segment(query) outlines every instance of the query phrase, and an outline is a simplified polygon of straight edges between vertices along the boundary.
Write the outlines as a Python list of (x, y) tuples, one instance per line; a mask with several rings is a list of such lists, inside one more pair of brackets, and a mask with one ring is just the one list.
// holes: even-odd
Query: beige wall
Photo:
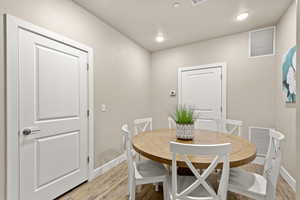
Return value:
[(227, 62), (227, 117), (233, 119), (238, 119), (244, 121), (244, 136), (247, 132), (246, 126), (255, 126), (274, 127), (275, 85), (275, 70), (276, 60), (274, 56), (263, 57), (259, 58), (248, 58), (248, 32), (246, 32), (211, 40), (199, 42), (193, 44), (156, 52), (152, 54), (152, 66), (151, 77), (152, 85), (151, 94), (152, 109), (155, 127), (167, 127), (167, 115), (175, 110), (177, 102), (177, 98), (173, 98), (168, 95), (171, 89), (177, 89), (177, 69), (181, 67), (188, 67), (219, 62)]
[[(124, 36), (78, 6), (72, 2), (68, 0), (0, 0), (0, 103), (0, 200), (4, 200), (4, 183), (5, 165), (4, 158), (5, 152), (4, 105), (4, 57), (3, 14), (8, 13), (43, 27), (90, 46), (94, 49), (94, 54), (95, 63), (94, 67), (95, 91), (95, 143), (96, 167), (120, 154), (121, 140), (119, 128), (121, 124), (138, 117), (142, 117), (149, 113), (149, 78), (151, 59), (149, 52), (140, 47)], [(100, 107), (103, 102), (108, 106), (108, 112), (101, 112)]]
[(275, 119), (276, 129), (280, 131), (286, 135), (283, 150), (283, 165), (290, 173), (295, 178), (297, 174), (296, 165), (296, 104), (286, 104), (283, 99), (282, 90), (282, 56), (291, 48), (296, 44), (296, 3), (294, 2), (287, 11), (281, 18), (277, 26), (277, 50), (276, 79), (276, 117)]
[[(248, 33), (242, 33), (157, 52), (152, 54), (152, 69), (151, 66), (151, 58), (148, 52), (70, 1), (66, 0), (0, 0), (0, 112), (0, 200), (4, 200), (5, 185), (4, 180), (5, 170), (5, 144), (4, 97), (5, 84), (4, 69), (4, 37), (3, 14), (8, 13), (61, 34), (90, 46), (95, 50), (95, 141), (96, 167), (120, 154), (120, 142), (119, 129), (122, 123), (129, 122), (138, 117), (144, 117), (151, 113), (154, 119), (154, 127), (167, 127), (167, 115), (174, 110), (178, 99), (169, 97), (169, 89), (177, 89), (177, 68), (186, 67), (217, 62), (227, 62), (228, 67), (227, 100), (228, 118), (244, 120), (246, 127), (250, 125), (282, 128), (287, 131), (288, 140), (285, 152), (291, 151), (291, 155), (284, 154), (284, 164), (294, 175), (295, 167), (293, 153), (295, 132), (294, 128), (289, 129), (291, 120), (295, 126), (295, 109), (285, 106), (278, 101), (281, 95), (278, 82), (279, 67), (278, 60), (274, 57), (248, 58)], [(278, 53), (284, 53), (287, 43), (281, 42), (286, 34), (283, 27), (290, 27), (294, 22), (292, 18), (295, 11), (292, 7), (279, 24), (279, 44)], [(108, 106), (108, 112), (101, 112), (100, 107), (103, 102)], [(282, 116), (288, 116), (289, 122), (278, 116), (282, 112)], [(295, 39), (291, 37), (289, 42)], [(130, 106), (134, 105), (134, 110)], [(246, 136), (246, 128), (244, 132)]]
[(282, 99), (281, 70), (281, 63), (282, 55), (296, 43), (296, 3), (294, 2), (281, 19), (277, 27), (277, 49), (276, 56), (256, 58), (248, 58), (248, 33), (242, 33), (211, 40), (196, 43), (166, 50), (159, 51), (152, 54), (152, 64), (151, 79), (152, 83), (151, 94), (152, 109), (155, 127), (167, 127), (167, 115), (173, 111), (177, 103), (177, 98), (171, 97), (168, 94), (171, 89), (177, 89), (177, 69), (180, 67), (187, 67), (218, 62), (227, 62), (228, 67), (227, 72), (228, 77), (227, 90), (227, 117), (233, 119), (239, 119), (244, 121), (244, 137), (246, 134), (248, 126), (259, 126), (275, 128), (283, 132), (286, 136), (286, 140), (284, 144), (283, 165), (290, 173), (294, 178), (297, 175), (296, 170), (296, 106), (285, 104)]

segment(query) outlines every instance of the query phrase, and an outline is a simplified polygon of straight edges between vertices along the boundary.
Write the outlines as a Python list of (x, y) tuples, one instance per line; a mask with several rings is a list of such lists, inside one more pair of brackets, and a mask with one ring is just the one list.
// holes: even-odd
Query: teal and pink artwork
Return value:
[(284, 99), (286, 103), (295, 103), (296, 101), (296, 46), (293, 46), (295, 47), (289, 49), (285, 55), (283, 56), (282, 67), (282, 76), (283, 91)]

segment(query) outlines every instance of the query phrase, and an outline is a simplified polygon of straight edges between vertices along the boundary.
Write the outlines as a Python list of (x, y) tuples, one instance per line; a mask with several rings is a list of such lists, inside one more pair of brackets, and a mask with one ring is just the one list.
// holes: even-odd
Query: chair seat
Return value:
[(228, 191), (239, 193), (255, 199), (260, 199), (265, 197), (266, 196), (267, 186), (267, 180), (262, 176), (258, 174), (254, 173), (248, 172), (242, 169), (236, 168), (237, 169), (232, 169), (231, 168), (230, 173)]
[[(197, 180), (194, 176), (181, 176), (177, 175), (177, 189), (178, 193), (181, 193), (183, 191), (193, 183)], [(189, 194), (188, 195), (188, 196), (195, 197), (209, 197), (211, 196), (207, 191), (202, 185), (199, 185), (196, 189)], [(172, 185), (172, 178), (170, 175), (168, 178), (169, 191), (171, 191)]]
[(143, 161), (136, 162), (135, 171), (136, 179), (143, 179), (148, 177), (150, 178), (155, 177), (166, 176), (166, 171), (165, 167), (161, 164), (157, 162), (149, 160), (141, 160)]

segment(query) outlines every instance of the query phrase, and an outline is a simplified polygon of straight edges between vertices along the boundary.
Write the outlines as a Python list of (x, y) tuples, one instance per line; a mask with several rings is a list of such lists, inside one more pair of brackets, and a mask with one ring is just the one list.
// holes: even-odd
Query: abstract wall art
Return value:
[(282, 61), (282, 79), (283, 91), (284, 101), (287, 103), (295, 103), (296, 101), (296, 46), (293, 46), (295, 47), (289, 49), (283, 56)]

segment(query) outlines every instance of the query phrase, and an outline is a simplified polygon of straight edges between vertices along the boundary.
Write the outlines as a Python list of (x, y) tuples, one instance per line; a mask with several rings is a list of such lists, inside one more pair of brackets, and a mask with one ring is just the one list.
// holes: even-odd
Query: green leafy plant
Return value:
[(190, 108), (185, 106), (179, 106), (176, 110), (172, 117), (173, 117), (174, 121), (178, 124), (193, 124), (194, 122), (194, 117), (193, 119), (194, 113), (193, 109)]

